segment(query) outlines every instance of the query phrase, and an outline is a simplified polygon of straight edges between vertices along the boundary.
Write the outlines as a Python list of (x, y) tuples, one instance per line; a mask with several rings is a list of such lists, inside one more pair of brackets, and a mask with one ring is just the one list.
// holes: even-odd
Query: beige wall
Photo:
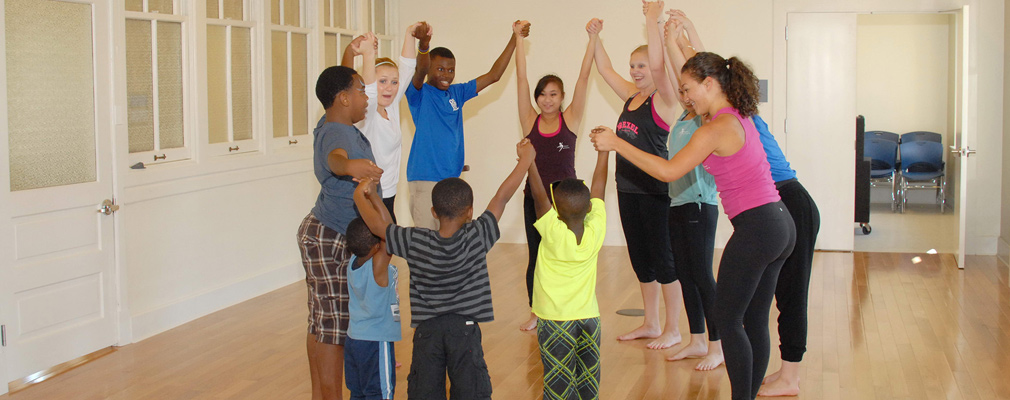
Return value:
[(885, 130), (900, 134), (920, 130), (948, 134), (948, 83), (951, 78), (949, 67), (949, 47), (950, 16), (946, 14), (869, 14), (857, 16), (857, 112), (866, 117), (866, 130)]
[[(972, 89), (969, 138), (980, 152), (969, 165), (973, 176), (968, 185), (974, 188), (968, 206), (969, 254), (994, 254), (1000, 233), (1000, 215), (1001, 191), (989, 189), (1001, 186), (1003, 109), (1003, 0), (897, 0), (886, 2), (863, 0), (840, 2), (824, 0), (719, 0), (680, 4), (697, 25), (708, 49), (726, 55), (737, 55), (750, 63), (761, 79), (770, 79), (770, 103), (762, 105), (761, 112), (784, 148), (789, 146), (782, 138), (785, 115), (785, 28), (788, 12), (869, 12), (928, 13), (959, 8), (966, 4), (971, 5), (971, 37), (975, 45), (970, 54)], [(457, 82), (461, 82), (485, 72), (506, 42), (511, 21), (528, 18), (534, 26), (528, 42), (531, 77), (556, 72), (569, 84), (575, 79), (586, 39), (583, 24), (592, 17), (601, 17), (606, 22), (602, 38), (619, 71), (632, 47), (645, 42), (640, 1), (512, 1), (505, 9), (500, 2), (481, 0), (454, 3), (448, 8), (444, 2), (429, 0), (400, 1), (398, 13), (401, 24), (423, 19), (432, 23), (435, 29), (434, 45), (448, 46), (458, 56)], [(484, 206), (515, 161), (511, 150), (521, 134), (515, 112), (515, 71), (510, 67), (502, 82), (487, 89), (463, 109), (467, 136), (467, 161), (474, 169), (464, 177), (474, 186), (477, 209)], [(583, 176), (592, 170), (593, 154), (585, 134), (587, 126), (615, 123), (621, 103), (595, 72), (590, 87), (590, 99), (577, 150), (577, 170)], [(524, 242), (519, 196), (510, 203), (501, 224), (504, 242)], [(606, 244), (623, 244), (612, 184), (609, 199), (610, 225)], [(732, 230), (724, 218), (720, 223), (719, 246)], [(412, 129), (408, 117), (405, 122), (405, 147), (409, 147)]]
[[(1001, 232), (998, 248), (998, 254), (1004, 262), (1010, 264), (1010, 157), (1006, 156), (1010, 154), (1010, 75), (1007, 76), (1006, 65), (1010, 65), (1010, 29), (1004, 29), (1004, 76), (1003, 113), (1002, 148), (1004, 156), (1002, 166), (1002, 205)], [(1005, 7), (1004, 22), (1010, 21), (1010, 7)]]

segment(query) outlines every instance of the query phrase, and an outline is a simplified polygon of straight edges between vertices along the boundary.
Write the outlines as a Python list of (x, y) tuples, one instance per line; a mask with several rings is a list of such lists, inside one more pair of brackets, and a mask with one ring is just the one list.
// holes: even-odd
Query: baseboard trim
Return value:
[(116, 348), (111, 346), (91, 353), (38, 372), (29, 375), (23, 378), (8, 383), (8, 393), (13, 394), (45, 381), (51, 378), (71, 370), (77, 367), (102, 357), (116, 351)]
[(300, 262), (296, 262), (199, 294), (178, 301), (155, 309), (142, 312), (132, 317), (132, 342), (138, 342), (204, 316), (288, 285), (304, 278), (304, 273)]

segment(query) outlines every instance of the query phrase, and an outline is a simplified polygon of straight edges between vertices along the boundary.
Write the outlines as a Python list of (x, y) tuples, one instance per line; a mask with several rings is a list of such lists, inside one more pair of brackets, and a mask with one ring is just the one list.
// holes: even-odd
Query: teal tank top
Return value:
[(365, 262), (361, 267), (353, 268), (357, 258), (352, 255), (347, 268), (347, 282), (349, 294), (348, 308), (349, 318), (348, 336), (356, 340), (392, 342), (401, 340), (399, 301), (397, 293), (397, 269), (393, 264), (388, 264), (388, 285), (384, 287), (379, 286), (374, 279), (371, 259)]
[[(718, 194), (713, 176), (704, 170), (703, 166), (699, 165), (679, 179), (669, 183), (669, 195), (671, 199), (670, 207), (693, 203), (698, 204), (704, 203), (706, 204), (717, 205)], [(687, 145), (693, 134), (702, 124), (703, 119), (699, 116), (689, 120), (685, 120), (688, 112), (684, 111), (673, 127), (668, 139), (669, 158), (671, 158)]]

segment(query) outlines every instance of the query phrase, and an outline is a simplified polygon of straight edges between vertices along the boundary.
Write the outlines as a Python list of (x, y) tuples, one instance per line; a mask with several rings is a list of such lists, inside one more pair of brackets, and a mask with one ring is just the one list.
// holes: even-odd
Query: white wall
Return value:
[(857, 112), (866, 117), (866, 130), (884, 130), (900, 134), (912, 131), (929, 131), (948, 135), (948, 84), (951, 78), (949, 67), (949, 46), (950, 16), (946, 14), (924, 14), (874, 14), (857, 16), (857, 93), (856, 102)]
[[(1006, 156), (1010, 154), (1010, 78), (1005, 67), (1010, 64), (1010, 29), (1004, 28), (1004, 33), (1003, 53), (1004, 57), (1003, 114), (1002, 149), (1004, 155), (1002, 166), (1002, 213), (999, 243), (997, 249), (997, 255), (1010, 266), (1010, 157)], [(1006, 7), (1004, 11), (1004, 27), (1006, 22), (1010, 20), (1010, 7)]]

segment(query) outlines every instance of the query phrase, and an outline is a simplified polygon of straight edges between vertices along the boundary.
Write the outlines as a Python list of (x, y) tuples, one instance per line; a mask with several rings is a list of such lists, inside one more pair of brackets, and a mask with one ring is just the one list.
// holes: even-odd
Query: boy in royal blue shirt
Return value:
[[(517, 36), (513, 33), (506, 47), (487, 73), (465, 83), (453, 85), (456, 61), (452, 52), (441, 46), (428, 51), (428, 41), (421, 41), (413, 78), (405, 94), (416, 129), (407, 164), (407, 177), (410, 194), (411, 213), (415, 227), (438, 229), (438, 221), (432, 214), (431, 191), (435, 184), (443, 179), (459, 177), (464, 165), (464, 149), (462, 107), (465, 102), (477, 96), (479, 92), (501, 78), (514, 51)], [(528, 36), (529, 24), (525, 23), (521, 36)]]

